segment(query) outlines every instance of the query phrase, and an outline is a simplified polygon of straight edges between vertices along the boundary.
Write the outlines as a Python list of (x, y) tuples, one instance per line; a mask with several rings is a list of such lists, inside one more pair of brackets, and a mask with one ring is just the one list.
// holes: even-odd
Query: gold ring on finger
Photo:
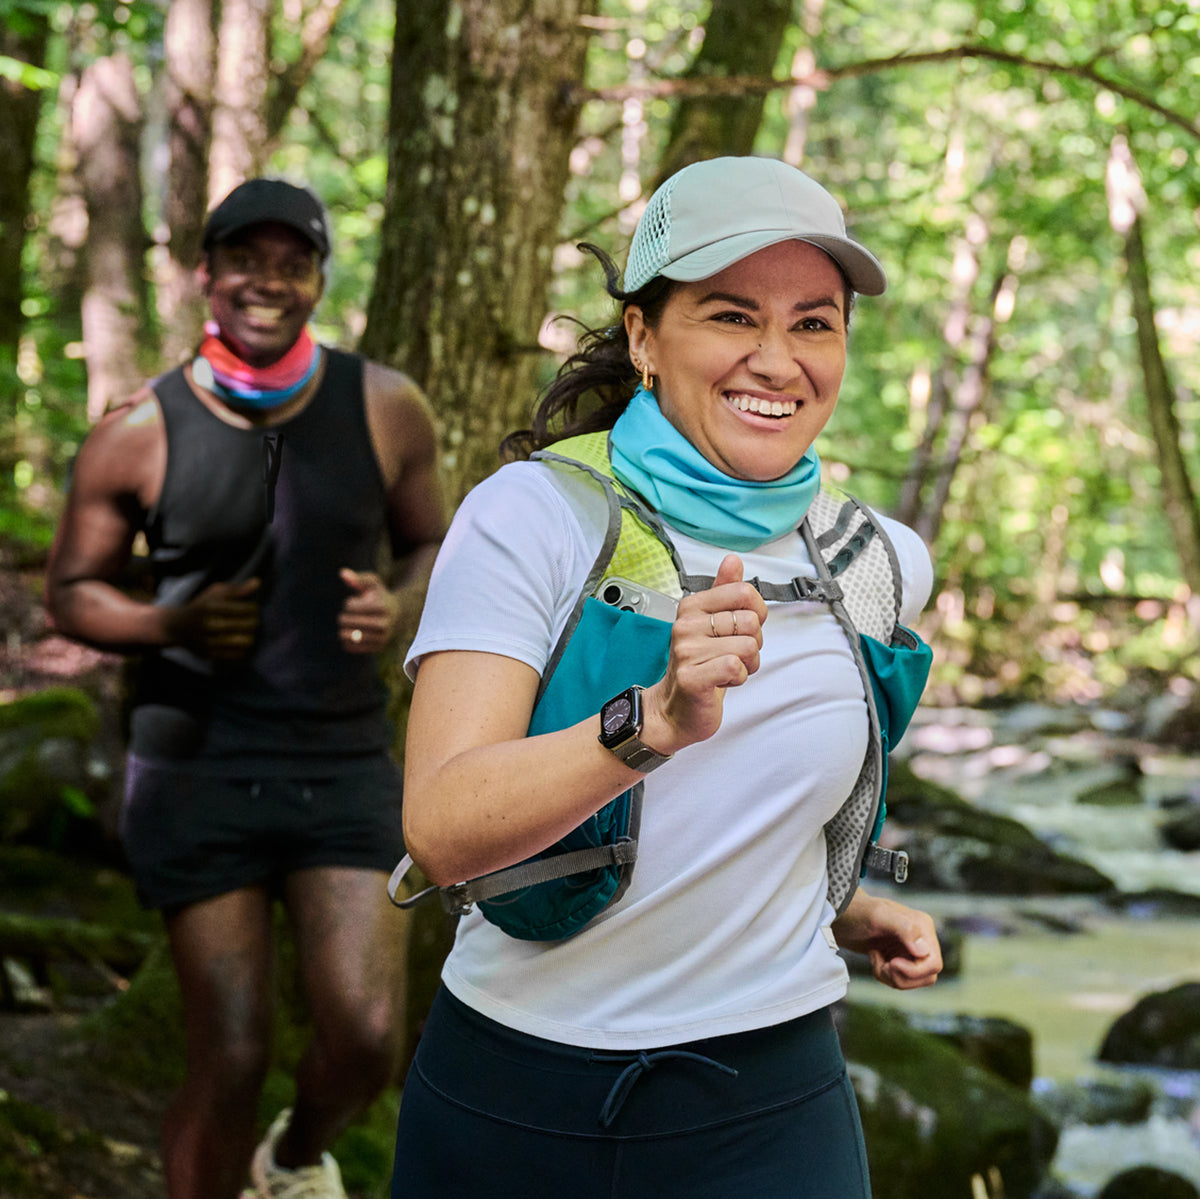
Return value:
[(733, 619), (732, 636), (738, 636), (738, 627), (737, 612), (735, 609), (731, 614)]
[(710, 613), (710, 626), (713, 637), (719, 637), (715, 624), (715, 614)]

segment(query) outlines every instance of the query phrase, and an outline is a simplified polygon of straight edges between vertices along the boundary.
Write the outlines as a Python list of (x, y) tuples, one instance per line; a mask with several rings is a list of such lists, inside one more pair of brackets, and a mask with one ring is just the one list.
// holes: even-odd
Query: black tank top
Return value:
[(338, 640), (336, 620), (348, 594), (338, 569), (376, 570), (386, 524), (385, 489), (368, 430), (363, 397), (363, 362), (358, 356), (327, 349), (325, 373), (316, 395), (296, 417), (270, 429), (240, 429), (223, 422), (196, 398), (179, 368), (153, 382), (167, 438), (167, 462), (161, 495), (145, 525), (159, 604), (181, 603), (214, 582), (259, 578), (260, 628), (250, 658), (236, 665), (212, 664), (178, 648), (145, 654), (132, 719), (130, 749), (141, 757), (208, 760), (225, 772), (236, 764), (259, 773), (311, 773), (317, 760), (376, 752), (390, 743), (377, 656), (345, 653)]

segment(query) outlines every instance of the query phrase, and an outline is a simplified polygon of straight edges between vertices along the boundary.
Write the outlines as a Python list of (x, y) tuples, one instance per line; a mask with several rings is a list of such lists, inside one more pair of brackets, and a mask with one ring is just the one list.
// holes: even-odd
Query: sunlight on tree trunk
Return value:
[(77, 168), (73, 114), (79, 83), (79, 76), (72, 73), (64, 76), (58, 91), (55, 119), (62, 132), (53, 158), (54, 191), (45, 220), (46, 235), (42, 257), (41, 274), (46, 287), (64, 311), (79, 312), (86, 283), (83, 258), (88, 226), (86, 204)]
[[(784, 106), (788, 119), (788, 133), (782, 156), (785, 162), (798, 166), (803, 163), (809, 128), (809, 116), (817, 102), (818, 91), (808, 84), (794, 87), (789, 93)], [(791, 66), (792, 78), (811, 78), (815, 72), (816, 60), (810, 44), (820, 32), (824, 0), (803, 0), (800, 23), (806, 37), (805, 43), (795, 51)]]
[(963, 460), (963, 456), (975, 418), (980, 414), (988, 389), (988, 368), (994, 345), (994, 325), (989, 315), (979, 314), (975, 319), (966, 347), (966, 360), (952, 378), (948, 373), (943, 385), (950, 396), (953, 420), (946, 437), (933, 477), (932, 491), (922, 507), (915, 528), (928, 544), (934, 544), (938, 536), (954, 479)]
[(270, 27), (273, 9), (272, 0), (223, 0), (217, 46), (216, 104), (213, 117), (213, 141), (210, 153), (209, 201), (210, 207), (242, 181), (261, 172), (267, 148), (266, 106), (270, 66)]
[[(5, 168), (0, 173), (0, 394), (15, 401), (18, 390), (14, 381), (22, 317), (21, 304), (24, 292), (22, 262), (30, 200), (29, 192), (35, 136), (42, 97), (40, 88), (29, 86), (20, 77), (0, 76), (0, 158)], [(29, 16), (25, 28), (7, 27), (0, 30), (0, 56), (38, 68), (44, 63), (49, 21), (44, 15)], [(11, 408), (3, 413), (10, 421), (15, 414)]]
[(139, 154), (142, 118), (131, 60), (120, 54), (93, 62), (84, 73), (74, 105), (74, 123), (79, 169), (88, 212), (87, 286), (82, 305), (83, 334), (88, 371), (87, 413), (90, 420), (97, 421), (109, 405), (133, 393), (143, 378), (138, 362), (138, 346), (146, 330), (146, 299), (143, 266), (145, 246)]
[(168, 9), (164, 38), (169, 157), (164, 212), (168, 233), (167, 254), (158, 291), (158, 310), (164, 333), (164, 360), (171, 365), (183, 360), (198, 342), (204, 319), (204, 301), (196, 284), (194, 271), (200, 256), (205, 206), (199, 199), (207, 195), (208, 161), (212, 135), (215, 40), (213, 0), (175, 0)]

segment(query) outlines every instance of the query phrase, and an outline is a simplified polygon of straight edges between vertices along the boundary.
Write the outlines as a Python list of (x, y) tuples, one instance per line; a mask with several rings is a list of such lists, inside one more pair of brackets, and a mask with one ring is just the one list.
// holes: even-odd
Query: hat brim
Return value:
[(886, 274), (878, 260), (865, 248), (849, 239), (831, 235), (798, 236), (794, 231), (760, 231), (737, 234), (697, 249), (666, 265), (658, 272), (663, 276), (680, 282), (695, 282), (712, 276), (761, 249), (790, 240), (802, 241), (816, 246), (827, 254), (839, 265), (855, 292), (871, 296), (883, 294), (887, 285)]
[(203, 247), (206, 251), (215, 245), (228, 240), (247, 229), (257, 226), (272, 224), (279, 225), (289, 228), (307, 240), (318, 253), (322, 261), (329, 256), (329, 245), (323, 234), (319, 234), (308, 224), (302, 220), (272, 212), (266, 216), (254, 215), (244, 219), (222, 224), (210, 221), (210, 227), (206, 229), (203, 241)]

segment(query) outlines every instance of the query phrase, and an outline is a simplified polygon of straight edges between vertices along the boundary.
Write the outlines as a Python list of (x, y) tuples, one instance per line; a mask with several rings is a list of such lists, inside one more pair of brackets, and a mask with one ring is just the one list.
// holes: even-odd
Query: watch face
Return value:
[(602, 727), (605, 734), (610, 737), (616, 734), (628, 721), (632, 712), (632, 705), (630, 700), (626, 695), (621, 695), (610, 701), (602, 710)]

